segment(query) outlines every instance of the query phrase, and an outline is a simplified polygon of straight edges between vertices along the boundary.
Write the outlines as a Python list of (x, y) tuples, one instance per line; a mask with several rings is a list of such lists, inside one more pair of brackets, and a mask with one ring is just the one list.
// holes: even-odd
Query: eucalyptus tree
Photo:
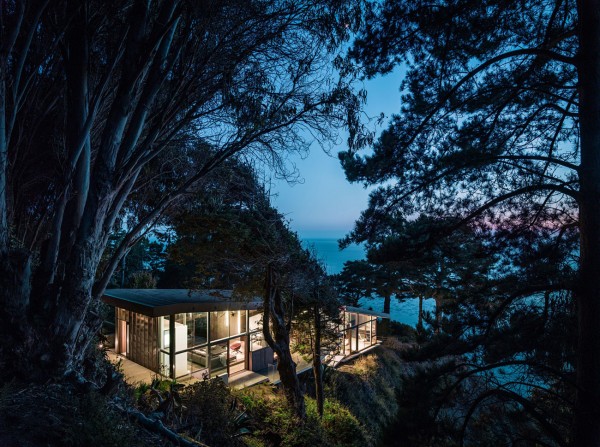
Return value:
[[(280, 168), (284, 162), (284, 151), (305, 149), (304, 134), (327, 142), (336, 127), (349, 124), (354, 140), (361, 135), (357, 118), (360, 101), (347, 84), (351, 72), (335, 54), (357, 23), (355, 2), (321, 1), (169, 1), (25, 0), (0, 3), (0, 314), (3, 320), (0, 365), (6, 375), (41, 379), (77, 371), (100, 325), (96, 305), (121, 257), (168, 208), (217, 165), (237, 154), (259, 157)], [(132, 192), (164, 173), (158, 161), (168, 152), (181, 162), (171, 165), (182, 174), (162, 184), (157, 199), (137, 218), (101, 272), (99, 265), (108, 240)]]
[[(388, 72), (398, 66), (405, 71), (402, 108), (374, 146), (372, 154), (361, 158), (353, 149), (340, 155), (350, 180), (383, 185), (373, 192), (370, 209), (380, 216), (398, 208), (406, 215), (416, 212), (453, 217), (462, 222), (514, 232), (531, 227), (554, 232), (556, 237), (573, 226), (579, 230), (578, 282), (563, 285), (564, 294), (573, 290), (577, 311), (577, 360), (573, 366), (577, 375), (577, 394), (570, 443), (574, 445), (600, 445), (600, 340), (597, 336), (600, 314), (600, 172), (600, 3), (594, 0), (529, 0), (512, 2), (463, 0), (425, 2), (391, 1), (373, 2), (364, 28), (353, 47), (352, 56), (362, 63), (368, 76)], [(547, 280), (548, 290), (557, 287)]]

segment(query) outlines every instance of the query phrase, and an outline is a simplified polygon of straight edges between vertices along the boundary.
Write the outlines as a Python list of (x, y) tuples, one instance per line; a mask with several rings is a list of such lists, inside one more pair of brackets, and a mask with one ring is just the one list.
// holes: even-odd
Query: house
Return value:
[[(107, 289), (102, 300), (115, 308), (115, 337), (114, 348), (116, 353), (152, 371), (178, 380), (197, 379), (226, 375), (231, 376), (244, 371), (261, 372), (274, 363), (274, 353), (262, 337), (262, 300), (234, 298), (231, 291), (223, 290), (190, 291), (183, 289)], [(347, 306), (342, 308), (342, 323), (340, 327), (340, 354), (345, 356), (367, 348), (377, 343), (377, 319), (390, 317), (389, 315)]]

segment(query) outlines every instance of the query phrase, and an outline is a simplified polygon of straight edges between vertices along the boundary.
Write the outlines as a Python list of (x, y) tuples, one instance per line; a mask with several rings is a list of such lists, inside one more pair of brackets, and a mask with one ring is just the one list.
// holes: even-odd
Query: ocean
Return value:
[[(325, 266), (328, 274), (336, 274), (342, 271), (344, 263), (348, 261), (364, 259), (365, 255), (364, 247), (360, 245), (352, 245), (341, 251), (339, 249), (338, 240), (334, 238), (309, 238), (302, 240), (304, 247), (314, 250), (318, 258)], [(415, 327), (418, 320), (418, 298), (409, 298), (402, 301), (393, 298), (391, 302), (390, 311), (390, 315), (391, 319)], [(363, 298), (359, 302), (360, 306), (369, 309), (377, 311), (383, 311), (383, 298), (377, 298), (371, 299)], [(435, 308), (435, 303), (433, 299), (424, 300), (423, 307), (425, 311), (433, 312)]]

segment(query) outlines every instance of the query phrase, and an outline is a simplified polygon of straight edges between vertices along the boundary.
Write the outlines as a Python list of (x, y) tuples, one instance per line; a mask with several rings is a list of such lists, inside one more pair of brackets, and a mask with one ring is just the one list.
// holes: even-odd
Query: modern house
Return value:
[[(262, 299), (245, 300), (233, 297), (231, 291), (218, 290), (191, 291), (183, 289), (108, 289), (103, 296), (104, 302), (115, 307), (115, 352), (152, 371), (173, 378), (181, 379), (215, 377), (227, 374), (231, 376), (243, 371), (265, 371), (274, 361), (274, 353), (264, 340), (262, 333)], [(390, 317), (387, 315), (359, 308), (344, 307), (340, 332), (340, 354), (345, 356), (367, 348), (377, 343), (377, 319)]]

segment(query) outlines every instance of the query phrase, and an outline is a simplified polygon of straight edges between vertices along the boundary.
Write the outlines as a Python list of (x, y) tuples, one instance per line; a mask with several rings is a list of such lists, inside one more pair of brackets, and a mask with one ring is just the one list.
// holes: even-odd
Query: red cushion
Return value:
[(234, 350), (239, 350), (241, 347), (241, 342), (235, 342), (230, 345), (230, 348)]

